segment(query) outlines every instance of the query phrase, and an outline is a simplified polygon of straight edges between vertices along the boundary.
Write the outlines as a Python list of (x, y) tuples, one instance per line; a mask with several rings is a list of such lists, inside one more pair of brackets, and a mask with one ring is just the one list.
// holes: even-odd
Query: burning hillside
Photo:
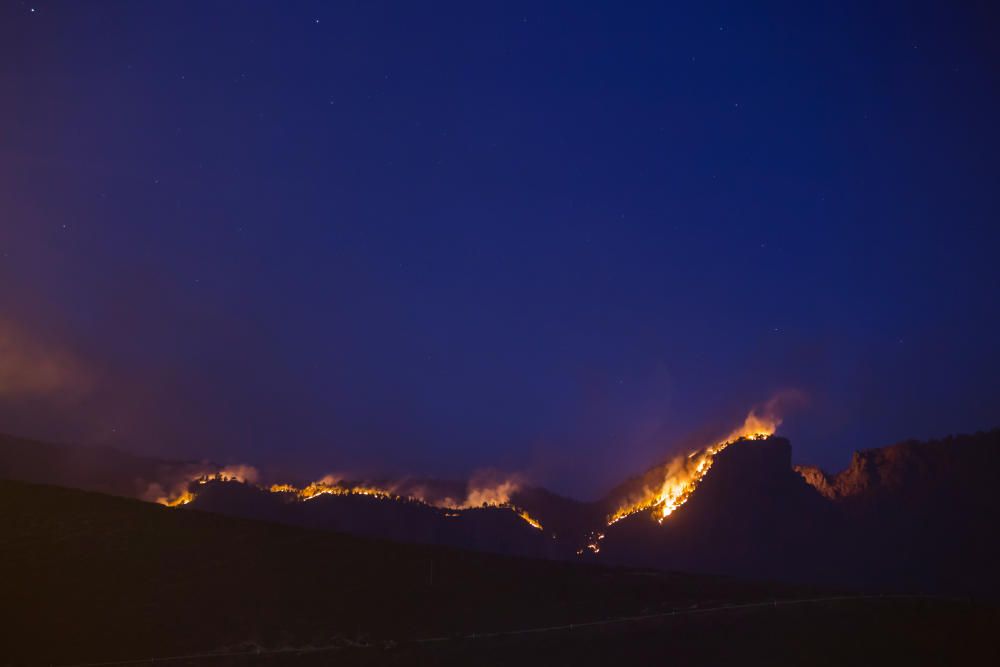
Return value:
[(424, 486), (401, 483), (387, 484), (348, 481), (332, 474), (301, 487), (288, 483), (277, 483), (266, 486), (256, 486), (257, 470), (248, 466), (226, 467), (213, 473), (202, 473), (176, 488), (172, 494), (155, 497), (156, 502), (171, 507), (186, 505), (196, 499), (200, 487), (210, 482), (236, 482), (253, 485), (260, 490), (275, 494), (288, 502), (307, 502), (322, 496), (363, 496), (381, 500), (411, 502), (449, 511), (448, 516), (458, 516), (463, 511), (487, 507), (510, 510), (534, 529), (543, 530), (542, 524), (523, 508), (515, 505), (510, 497), (521, 486), (517, 480), (508, 478), (489, 484), (484, 484), (474, 479), (468, 483), (466, 495), (461, 499), (433, 494)]
[(254, 467), (245, 465), (226, 466), (220, 469), (205, 465), (189, 477), (174, 484), (172, 491), (166, 492), (159, 483), (150, 484), (144, 495), (145, 499), (154, 501), (165, 506), (174, 507), (188, 504), (195, 499), (197, 491), (195, 487), (213, 481), (231, 481), (243, 483), (255, 483), (258, 477), (258, 472)]
[(713, 465), (715, 456), (730, 445), (740, 440), (764, 439), (772, 435), (780, 424), (780, 418), (774, 415), (770, 405), (761, 415), (752, 410), (742, 425), (718, 442), (685, 455), (679, 455), (665, 464), (646, 473), (642, 479), (641, 488), (636, 492), (629, 494), (607, 518), (608, 526), (630, 515), (647, 510), (652, 510), (652, 517), (661, 522), (686, 502)]
[[(218, 514), (403, 542), (435, 544), (483, 552), (557, 559), (596, 556), (608, 564), (709, 572), (780, 579), (813, 580), (860, 586), (891, 580), (911, 589), (978, 590), (980, 578), (996, 591), (996, 496), (992, 479), (1000, 465), (1000, 430), (924, 443), (910, 442), (855, 454), (849, 467), (836, 475), (791, 464), (791, 443), (777, 436), (765, 437), (779, 424), (774, 410), (757, 409), (728, 435), (626, 482), (601, 501), (584, 502), (568, 499), (510, 476), (481, 476), (465, 482), (415, 478), (355, 481), (341, 475), (276, 484), (248, 466), (223, 466), (204, 462), (146, 459), (106, 449), (60, 446), (0, 436), (0, 477), (90, 489)], [(909, 554), (901, 569), (897, 554)]]
[[(544, 529), (536, 513), (514, 499), (523, 488), (517, 477), (478, 476), (463, 485), (405, 480), (389, 482), (351, 481), (339, 475), (331, 475), (301, 486), (287, 482), (256, 486), (257, 471), (247, 466), (237, 466), (198, 475), (177, 485), (171, 494), (158, 495), (154, 500), (168, 506), (186, 505), (196, 499), (201, 487), (209, 481), (237, 481), (277, 496), (287, 503), (308, 502), (323, 496), (361, 496), (378, 500), (415, 503), (447, 512), (443, 515), (452, 518), (461, 516), (464, 511), (482, 508), (498, 508), (510, 510), (536, 530)], [(712, 467), (716, 456), (730, 445), (742, 440), (758, 440), (770, 437), (780, 423), (772, 401), (762, 409), (751, 411), (742, 423), (719, 441), (685, 455), (681, 455), (649, 471), (616, 499), (603, 520), (593, 515), (583, 526), (555, 526), (559, 533), (573, 541), (584, 539), (590, 552), (599, 553), (604, 534), (597, 529), (615, 523), (631, 515), (648, 510), (656, 521), (662, 522), (687, 502)], [(538, 509), (545, 513), (546, 504), (542, 503)]]

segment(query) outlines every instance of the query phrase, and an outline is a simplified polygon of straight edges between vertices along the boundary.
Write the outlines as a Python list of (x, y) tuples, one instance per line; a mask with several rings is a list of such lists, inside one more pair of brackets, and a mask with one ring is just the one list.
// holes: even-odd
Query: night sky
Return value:
[(793, 440), (795, 460), (841, 469), (855, 449), (1000, 425), (1000, 309), (998, 303), (1000, 56), (995, 17), (969, 3), (677, 3), (77, 2), (4, 2), (0, 15), (0, 431), (162, 455), (248, 462), (317, 477), (332, 471), (462, 477), (488, 465), (587, 498), (687, 445), (729, 429), (754, 405), (794, 392), (781, 432)]

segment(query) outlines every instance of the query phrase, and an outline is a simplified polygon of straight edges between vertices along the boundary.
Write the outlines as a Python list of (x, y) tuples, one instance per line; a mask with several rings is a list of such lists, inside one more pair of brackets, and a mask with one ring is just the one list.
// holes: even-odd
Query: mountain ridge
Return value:
[[(591, 503), (564, 498), (539, 487), (502, 484), (503, 493), (454, 482), (412, 478), (396, 483), (391, 496), (336, 480), (311, 492), (276, 490), (241, 479), (203, 476), (193, 487), (188, 507), (248, 518), (261, 518), (296, 526), (341, 531), (408, 542), (443, 545), (503, 554), (570, 560), (582, 558), (617, 564), (891, 590), (1000, 595), (1000, 577), (990, 564), (1000, 551), (990, 526), (1000, 525), (1000, 503), (992, 492), (992, 476), (1000, 467), (1000, 428), (991, 431), (924, 442), (911, 441), (855, 453), (849, 466), (835, 475), (791, 463), (791, 442), (778, 436), (736, 442), (715, 453), (708, 471), (682, 507), (665, 519), (642, 509), (607, 525), (616, 501), (613, 493)], [(109, 455), (116, 465), (68, 466), (80, 457), (69, 446), (39, 445), (44, 464), (24, 454), (37, 443), (0, 437), (0, 477), (16, 478), (23, 471), (29, 481), (47, 481), (97, 490), (122, 489), (149, 500), (149, 489), (161, 483), (136, 474), (183, 474), (203, 470), (205, 464), (161, 461), (117, 454)], [(654, 485), (665, 466), (657, 466), (625, 483)], [(414, 489), (432, 489), (434, 494), (413, 498)], [(116, 478), (125, 469), (126, 479)]]

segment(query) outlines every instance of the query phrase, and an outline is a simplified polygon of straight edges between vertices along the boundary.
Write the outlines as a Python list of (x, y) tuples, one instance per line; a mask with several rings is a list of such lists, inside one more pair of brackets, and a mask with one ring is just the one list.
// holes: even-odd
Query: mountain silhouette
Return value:
[[(927, 442), (913, 441), (856, 453), (847, 469), (832, 475), (815, 468), (791, 465), (791, 443), (782, 437), (738, 441), (716, 453), (710, 468), (684, 503), (660, 522), (645, 508), (608, 525), (608, 519), (624, 499), (663, 480), (665, 466), (658, 466), (620, 485), (599, 501), (586, 503), (568, 499), (538, 487), (518, 486), (502, 502), (491, 506), (467, 504), (455, 509), (436, 504), (442, 498), (458, 498), (468, 490), (463, 482), (411, 479), (392, 484), (393, 494), (322, 493), (310, 498), (224, 477), (203, 478), (192, 487), (191, 502), (176, 511), (196, 510), (405, 542), (442, 545), (503, 554), (760, 578), (779, 581), (816, 583), (874, 591), (924, 592), (994, 597), (1000, 593), (1000, 546), (995, 527), (1000, 524), (1000, 502), (992, 482), (1000, 468), (1000, 430)], [(213, 467), (208, 463), (163, 461), (100, 448), (80, 448), (5, 437), (0, 438), (0, 477), (89, 489), (150, 500), (150, 489), (165, 489)]]
[(654, 662), (666, 655), (685, 665), (796, 663), (804, 655), (823, 655), (822, 664), (980, 662), (995, 649), (996, 609), (951, 600), (848, 597), (836, 590), (550, 560), (514, 558), (436, 546), (416, 545), (226, 516), (190, 509), (179, 510), (104, 494), (0, 480), (1, 597), (9, 610), (0, 636), (0, 661), (11, 664), (141, 663), (214, 664), (467, 665), (606, 664), (612, 661)]

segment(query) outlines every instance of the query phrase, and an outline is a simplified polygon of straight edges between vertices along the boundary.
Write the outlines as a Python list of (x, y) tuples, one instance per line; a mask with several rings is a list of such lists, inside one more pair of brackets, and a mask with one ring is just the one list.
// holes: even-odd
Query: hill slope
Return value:
[(207, 650), (249, 642), (268, 646), (342, 641), (362, 637), (393, 640), (584, 621), (706, 602), (750, 600), (800, 593), (787, 587), (736, 582), (717, 578), (633, 572), (549, 561), (515, 559), (437, 547), (401, 544), (191, 511), (183, 511), (89, 492), (0, 481), (1, 570), (16, 575), (0, 577), (0, 598), (18, 613), (8, 622), (3, 655), (46, 661), (129, 658)]
[[(23, 664), (142, 659), (220, 650), (251, 652), (240, 659), (230, 653), (218, 662), (329, 664), (335, 655), (337, 664), (545, 664), (555, 655), (578, 664), (597, 664), (622, 655), (655, 659), (667, 653), (691, 663), (711, 664), (736, 650), (746, 664), (774, 658), (777, 646), (788, 655), (808, 655), (842, 630), (858, 631), (857, 641), (874, 643), (872, 656), (915, 654), (955, 657), (957, 638), (959, 652), (979, 651), (997, 627), (994, 610), (934, 601), (842, 601), (797, 603), (793, 600), (829, 595), (822, 591), (701, 576), (621, 570), (551, 561), (517, 559), (429, 546), (408, 545), (169, 508), (87, 492), (0, 481), (0, 570), (0, 595), (10, 611), (0, 645), (0, 661)], [(481, 637), (484, 631), (513, 631), (666, 612), (665, 617), (567, 629)], [(266, 653), (277, 648), (321, 646), (321, 651)], [(917, 642), (906, 640), (906, 629), (927, 626)], [(762, 603), (728, 612), (720, 605)], [(732, 638), (723, 644), (707, 640), (721, 632)], [(843, 652), (823, 648), (823, 656), (845, 657)], [(793, 642), (782, 638), (787, 629), (798, 629)], [(428, 644), (413, 641), (421, 638), (441, 638)]]

